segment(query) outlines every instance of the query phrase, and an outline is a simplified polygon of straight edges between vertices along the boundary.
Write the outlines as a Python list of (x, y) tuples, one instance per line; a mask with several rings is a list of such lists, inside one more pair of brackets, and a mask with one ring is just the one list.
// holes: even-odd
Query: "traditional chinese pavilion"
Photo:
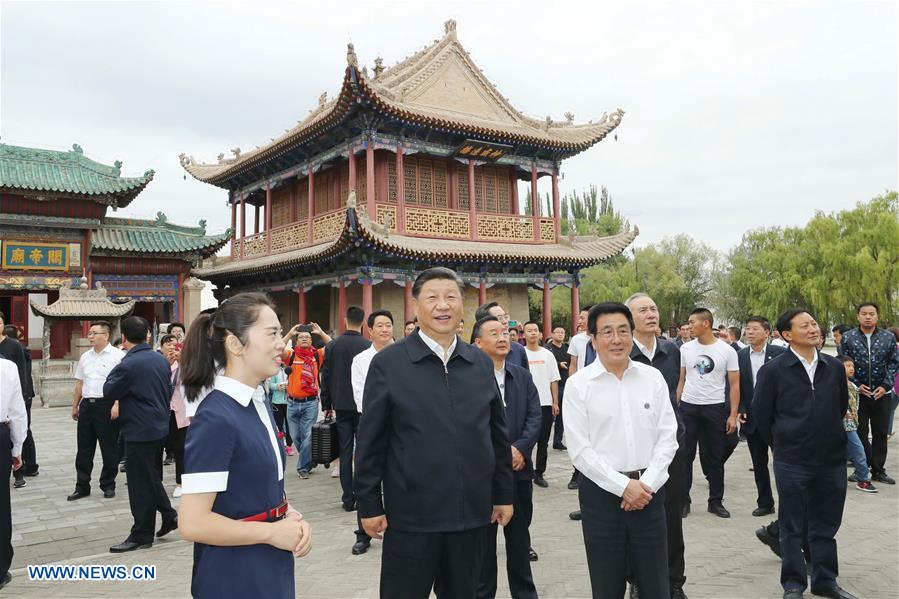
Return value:
[[(153, 179), (152, 169), (137, 177), (122, 177), (120, 162), (106, 166), (87, 158), (78, 144), (69, 152), (64, 152), (0, 144), (0, 307), (8, 323), (23, 327), (36, 354), (41, 354), (43, 329), (29, 331), (29, 299), (42, 306), (57, 304), (61, 288), (79, 287), (83, 275), (89, 288), (102, 287), (110, 301), (122, 303), (134, 300), (133, 313), (147, 318), (151, 323), (185, 319), (186, 293), (198, 294), (202, 287), (188, 280), (191, 267), (222, 248), (231, 236), (231, 230), (219, 235), (206, 235), (204, 220), (196, 228), (171, 224), (161, 212), (154, 221), (108, 217), (108, 210), (128, 206)], [(72, 354), (85, 324), (69, 318), (56, 321), (50, 333), (50, 358), (61, 358)], [(40, 322), (41, 309), (35, 310), (31, 323)]]
[[(599, 143), (620, 124), (621, 109), (589, 122), (577, 124), (570, 113), (561, 121), (532, 119), (518, 111), (484, 75), (458, 40), (455, 21), (447, 21), (443, 37), (388, 69), (378, 57), (370, 70), (361, 66), (351, 43), (342, 85), (335, 99), (322, 94), (315, 109), (301, 122), (262, 147), (243, 153), (238, 147), (209, 165), (182, 154), (181, 164), (194, 178), (228, 190), (232, 227), (238, 232), (228, 258), (205, 261), (193, 274), (216, 284), (219, 299), (239, 291), (260, 289), (272, 293), (287, 323), (312, 321), (338, 328), (347, 303), (360, 303), (368, 311), (383, 307), (411, 318), (411, 284), (417, 272), (434, 265), (446, 265), (458, 271), (467, 285), (466, 322), (479, 302), (496, 299), (521, 318), (528, 313), (527, 288), (543, 288), (544, 329), (550, 327), (550, 288), (559, 285), (570, 286), (574, 317), (577, 313), (580, 270), (619, 254), (638, 235), (636, 230), (609, 237), (561, 235), (558, 173), (562, 161)], [(552, 209), (541, 212), (540, 187), (551, 185)], [(247, 229), (247, 212), (255, 216), (253, 230)], [(531, 207), (524, 206), (520, 196), (531, 197)], [(519, 182), (530, 186), (520, 195)]]

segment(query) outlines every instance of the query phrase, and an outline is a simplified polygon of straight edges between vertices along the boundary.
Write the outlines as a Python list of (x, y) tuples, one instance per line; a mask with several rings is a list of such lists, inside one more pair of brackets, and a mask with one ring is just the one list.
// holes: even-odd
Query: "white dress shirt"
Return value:
[(0, 357), (0, 423), (9, 423), (12, 445), (11, 456), (16, 457), (20, 456), (23, 444), (27, 434), (27, 417), (18, 370), (16, 364), (10, 360)]
[(621, 381), (606, 369), (599, 358), (567, 380), (565, 394), (565, 430), (568, 452), (574, 466), (598, 486), (620, 497), (630, 480), (623, 472), (645, 469), (639, 480), (657, 492), (668, 479), (667, 469), (677, 450), (677, 421), (671, 405), (667, 384), (659, 371), (650, 366), (630, 361)]
[(108, 343), (105, 348), (99, 352), (92, 348), (81, 356), (74, 376), (83, 383), (81, 394), (83, 398), (103, 398), (103, 386), (111, 370), (120, 363), (126, 352)]
[(422, 329), (419, 328), (418, 332), (421, 338), (425, 343), (443, 362), (445, 366), (448, 362), (456, 346), (458, 338), (454, 336), (453, 340), (450, 346), (446, 349), (439, 343), (425, 334)]
[(377, 352), (373, 344), (365, 350), (354, 357), (351, 366), (351, 381), (354, 399), (358, 412), (362, 414), (363, 402), (363, 394), (368, 371), (373, 357)]
[(653, 340), (653, 346), (651, 351), (645, 346), (635, 337), (633, 337), (634, 343), (638, 348), (647, 358), (651, 362), (656, 352), (658, 344), (654, 338)]
[(817, 351), (815, 351), (813, 360), (810, 362), (808, 361), (798, 353), (791, 347), (789, 348), (799, 360), (805, 369), (809, 378), (809, 379), (813, 386), (814, 381), (814, 377), (819, 360)]
[(755, 386), (759, 369), (764, 365), (765, 361), (766, 347), (763, 346), (763, 350), (756, 352), (750, 345), (750, 350), (749, 354), (753, 384)]

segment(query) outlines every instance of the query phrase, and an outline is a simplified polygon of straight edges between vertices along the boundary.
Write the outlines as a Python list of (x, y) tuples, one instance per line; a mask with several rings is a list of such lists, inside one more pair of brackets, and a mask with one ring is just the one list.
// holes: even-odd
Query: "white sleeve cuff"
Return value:
[(191, 494), (217, 492), (221, 492), (227, 490), (228, 474), (227, 470), (220, 472), (186, 473), (182, 475), (182, 494)]

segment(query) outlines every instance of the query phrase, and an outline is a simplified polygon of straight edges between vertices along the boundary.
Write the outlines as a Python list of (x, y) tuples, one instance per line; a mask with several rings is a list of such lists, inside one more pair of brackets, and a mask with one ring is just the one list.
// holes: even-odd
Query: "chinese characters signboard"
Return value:
[(70, 244), (63, 244), (10, 241), (4, 241), (2, 245), (2, 268), (10, 270), (59, 270), (64, 271), (68, 269), (70, 264)]
[(467, 140), (455, 151), (455, 156), (462, 158), (469, 158), (475, 160), (489, 162), (493, 162), (505, 155), (508, 151), (512, 150), (512, 146), (471, 140)]

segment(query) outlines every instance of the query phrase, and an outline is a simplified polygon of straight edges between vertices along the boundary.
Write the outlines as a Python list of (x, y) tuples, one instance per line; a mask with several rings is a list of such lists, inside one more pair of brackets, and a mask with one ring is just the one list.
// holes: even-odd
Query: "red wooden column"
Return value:
[[(355, 191), (356, 185), (356, 165), (354, 149), (351, 145), (348, 151), (348, 184), (349, 190)], [(356, 198), (356, 202), (360, 202), (360, 198)]]
[(375, 200), (375, 170), (374, 149), (371, 140), (369, 140), (366, 147), (366, 208), (369, 219), (375, 223), (377, 214)]
[(577, 273), (572, 273), (574, 278), (572, 282), (571, 293), (571, 336), (575, 335), (577, 331), (578, 316), (580, 311), (579, 302), (579, 291), (578, 287), (579, 283)]
[(468, 184), (469, 206), (470, 234), (470, 240), (477, 240), (477, 215), (476, 208), (475, 185), (475, 173), (474, 162), (469, 160), (467, 165), (468, 171)]
[(345, 284), (342, 278), (339, 280), (338, 293), (338, 314), (337, 316), (339, 324), (338, 329), (340, 334), (343, 334), (346, 330), (346, 326), (345, 319), (347, 307), (346, 292)]
[(307, 210), (307, 243), (310, 247), (314, 242), (314, 237), (313, 226), (314, 218), (313, 216), (315, 195), (314, 190), (314, 173), (311, 165), (308, 169), (308, 187)]
[(485, 304), (487, 300), (487, 290), (486, 281), (482, 278), (479, 284), (479, 305)]
[(520, 211), (519, 202), (518, 185), (517, 187), (518, 180), (515, 167), (513, 166), (510, 171), (510, 180), (511, 202), (511, 211), (512, 215), (519, 215)]
[(232, 240), (231, 238), (232, 256), (233, 254), (233, 250), (238, 242), (237, 239), (237, 202), (232, 200), (231, 209), (231, 222)]
[(404, 325), (405, 327), (405, 322), (413, 320), (414, 315), (413, 312), (412, 298), (413, 300), (412, 291), (413, 283), (412, 279), (407, 279), (405, 283), (404, 294)]
[(561, 234), (560, 221), (561, 216), (560, 205), (560, 197), (558, 183), (558, 169), (555, 169), (552, 175), (552, 191), (553, 213), (552, 215), (554, 224), (554, 229), (556, 242), (558, 242)]
[(403, 156), (403, 148), (401, 144), (397, 144), (396, 157), (396, 190), (397, 196), (396, 225), (397, 231), (400, 235), (405, 233), (405, 194)]
[(298, 323), (303, 324), (307, 323), (307, 299), (305, 289), (301, 286), (296, 290), (298, 295)]
[(272, 237), (271, 232), (273, 219), (272, 218), (272, 194), (270, 185), (266, 185), (265, 225), (264, 227), (266, 238), (266, 245), (267, 253), (271, 255), (272, 243)]
[(552, 331), (552, 319), (551, 296), (551, 290), (549, 278), (545, 277), (543, 281), (543, 336), (544, 340), (548, 339), (551, 335)]
[(241, 223), (240, 232), (240, 237), (243, 238), (246, 236), (246, 196), (241, 196), (240, 205), (241, 203), (240, 216)]
[(535, 165), (532, 165), (531, 172), (531, 194), (532, 212), (534, 232), (534, 240), (539, 242), (540, 238), (540, 233), (539, 229), (540, 225), (540, 206), (537, 183), (537, 170)]
[[(366, 275), (364, 279), (362, 279), (362, 307), (366, 317), (373, 311), (373, 284), (370, 275)], [(368, 331), (367, 327), (363, 327), (363, 334), (365, 338), (370, 339), (370, 331)]]
[(260, 229), (260, 212), (261, 206), (256, 204), (255, 209), (254, 234), (258, 234)]

